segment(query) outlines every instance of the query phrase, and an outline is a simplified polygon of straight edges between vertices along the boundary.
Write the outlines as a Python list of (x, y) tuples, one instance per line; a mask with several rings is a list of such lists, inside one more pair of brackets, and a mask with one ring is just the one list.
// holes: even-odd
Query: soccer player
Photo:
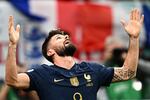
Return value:
[(10, 16), (9, 21), (9, 41), (8, 54), (6, 64), (6, 83), (11, 86), (18, 88), (30, 90), (36, 90), (41, 100), (96, 100), (96, 96), (98, 89), (102, 86), (108, 86), (112, 82), (124, 81), (135, 77), (137, 68), (139, 53), (139, 34), (143, 23), (144, 17), (138, 9), (133, 9), (131, 12), (129, 21), (121, 20), (122, 25), (129, 36), (129, 47), (126, 59), (122, 67), (108, 68), (100, 64), (93, 63), (87, 62), (76, 63), (73, 57), (73, 55), (76, 50), (76, 48), (70, 40), (69, 35), (65, 32), (61, 30), (54, 30), (50, 31), (48, 36), (45, 40), (42, 46), (42, 53), (46, 59), (53, 63), (53, 65), (48, 65), (44, 64), (28, 71), (29, 72), (17, 74), (16, 55), (16, 49), (19, 38), (20, 27), (18, 24), (15, 30), (14, 27), (13, 18), (14, 17)]

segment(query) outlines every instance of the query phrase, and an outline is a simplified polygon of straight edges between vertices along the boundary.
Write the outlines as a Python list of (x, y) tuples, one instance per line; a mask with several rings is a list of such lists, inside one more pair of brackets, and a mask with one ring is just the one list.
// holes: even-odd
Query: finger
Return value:
[(137, 10), (136, 8), (135, 13), (135, 20), (139, 21), (140, 17), (140, 14), (138, 13), (140, 13), (138, 8)]
[(19, 23), (16, 27), (16, 30), (18, 34), (20, 31), (20, 26)]
[(142, 24), (144, 20), (144, 16), (143, 14), (140, 20), (141, 25)]
[(133, 8), (130, 13), (130, 20), (133, 20)]
[(14, 26), (14, 23), (13, 16), (10, 16), (9, 18), (9, 22), (10, 26)]
[(136, 20), (140, 21), (140, 19), (141, 13), (139, 9), (137, 13), (138, 15), (138, 19)]
[(14, 25), (13, 16), (10, 16), (9, 19), (9, 32), (10, 30)]
[(122, 20), (120, 21), (124, 28), (125, 27), (126, 27), (127, 24), (124, 19), (120, 19)]
[(135, 11), (134, 15), (135, 13), (135, 20), (138, 20), (138, 9), (136, 7)]
[(137, 14), (138, 16), (137, 20), (140, 21), (140, 19), (141, 13), (139, 9), (138, 10)]
[(9, 16), (9, 20), (8, 27), (10, 32), (11, 23), (10, 19), (11, 21), (11, 16)]
[(136, 9), (134, 7), (133, 12), (133, 20), (136, 20)]

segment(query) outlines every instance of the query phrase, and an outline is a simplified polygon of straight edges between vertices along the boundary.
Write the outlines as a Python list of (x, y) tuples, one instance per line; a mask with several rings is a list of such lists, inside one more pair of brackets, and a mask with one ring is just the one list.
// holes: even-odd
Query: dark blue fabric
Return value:
[(144, 24), (146, 32), (146, 41), (145, 44), (146, 42), (145, 46), (147, 47), (150, 47), (150, 9), (147, 5), (143, 4), (142, 9), (143, 7), (144, 19)]
[[(76, 64), (69, 70), (62, 68), (58, 66), (54, 65), (49, 66), (44, 64), (27, 72), (27, 73), (30, 78), (30, 86), (29, 90), (36, 90), (40, 98), (40, 100), (74, 100), (73, 97), (77, 100), (82, 97), (82, 100), (96, 100), (96, 97), (98, 89), (102, 86), (108, 86), (111, 82), (113, 77), (114, 71), (114, 69), (105, 67), (104, 66), (99, 64), (83, 62), (79, 64)], [(74, 83), (79, 83), (76, 85), (74, 85)], [(76, 81), (71, 81), (72, 79)], [(57, 80), (58, 80), (58, 82), (54, 81)]]
[(45, 21), (46, 19), (46, 18), (33, 14), (30, 12), (29, 0), (9, 0), (10, 3), (17, 9), (26, 16), (33, 21)]

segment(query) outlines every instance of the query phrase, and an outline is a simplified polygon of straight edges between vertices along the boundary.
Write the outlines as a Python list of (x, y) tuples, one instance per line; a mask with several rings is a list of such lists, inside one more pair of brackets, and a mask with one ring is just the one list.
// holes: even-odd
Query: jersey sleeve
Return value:
[(37, 77), (36, 69), (31, 69), (29, 70), (25, 73), (29, 76), (30, 80), (30, 85), (28, 89), (26, 90), (28, 91), (37, 89), (36, 88), (36, 81), (38, 80)]
[(109, 86), (112, 81), (114, 74), (114, 68), (110, 67), (107, 67), (103, 65), (95, 63), (92, 63), (93, 68), (92, 66), (92, 68), (95, 70), (97, 77), (98, 75), (98, 81), (101, 86)]

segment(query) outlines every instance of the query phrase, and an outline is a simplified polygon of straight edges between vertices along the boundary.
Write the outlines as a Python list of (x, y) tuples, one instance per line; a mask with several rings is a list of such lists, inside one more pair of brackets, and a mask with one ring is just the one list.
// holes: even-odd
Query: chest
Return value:
[[(78, 99), (88, 100), (90, 98), (92, 98), (92, 99), (89, 100), (95, 100), (93, 98), (95, 98), (96, 98), (96, 94), (98, 89), (98, 85), (96, 80), (96, 76), (93, 74), (85, 73), (80, 75), (72, 77), (66, 77), (60, 74), (52, 74), (48, 77), (44, 77), (40, 79), (43, 80), (39, 82), (38, 90), (40, 94), (43, 98), (43, 95), (48, 96), (54, 100), (80, 100)], [(63, 99), (64, 98), (66, 99)]]

